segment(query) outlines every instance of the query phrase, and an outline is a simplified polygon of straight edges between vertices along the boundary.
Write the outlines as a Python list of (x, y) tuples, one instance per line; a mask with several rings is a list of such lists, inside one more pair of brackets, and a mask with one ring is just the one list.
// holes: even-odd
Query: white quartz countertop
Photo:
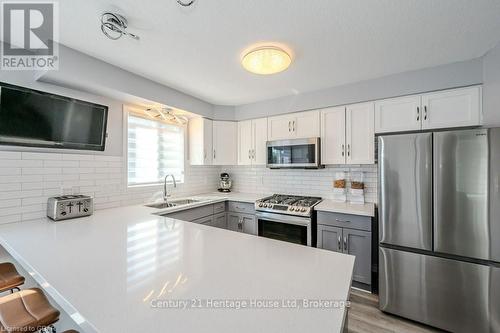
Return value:
[(357, 204), (353, 204), (346, 202), (337, 202), (329, 199), (325, 199), (313, 208), (317, 211), (321, 211), (339, 213), (356, 215), (374, 217), (375, 213), (375, 206), (373, 203)]
[[(348, 300), (355, 257), (337, 253), (172, 219), (151, 214), (155, 210), (141, 206), (131, 206), (97, 211), (93, 216), (55, 223), (46, 219), (0, 226), (0, 243), (80, 326), (80, 331), (109, 333), (124, 332), (241, 332), (341, 332), (347, 311), (335, 302)], [(312, 305), (302, 300), (315, 301), (320, 308), (297, 308), (293, 306)], [(246, 309), (234, 309), (238, 305), (248, 304)]]

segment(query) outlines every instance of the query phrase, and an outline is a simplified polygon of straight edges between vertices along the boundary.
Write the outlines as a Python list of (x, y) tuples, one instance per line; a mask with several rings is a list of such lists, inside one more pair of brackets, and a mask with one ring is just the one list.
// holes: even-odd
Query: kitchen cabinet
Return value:
[(344, 228), (343, 230), (342, 228), (344, 248), (343, 252), (355, 256), (356, 258), (353, 275), (353, 280), (362, 283), (371, 284), (371, 233), (369, 232)]
[(214, 227), (225, 229), (227, 228), (226, 212), (225, 214), (225, 212), (214, 215), (212, 221), (210, 225)]
[(306, 111), (268, 118), (268, 141), (302, 138), (311, 138), (320, 136), (320, 115), (319, 111)]
[(371, 228), (371, 219), (370, 217), (324, 212), (318, 212), (317, 239), (317, 247), (328, 250), (353, 255), (356, 257), (354, 267), (353, 280), (367, 285), (371, 284), (372, 237)]
[(421, 130), (421, 118), (422, 114), (421, 109), (421, 96), (418, 95), (414, 96), (410, 96), (383, 100), (375, 102), (375, 133), (381, 133), (417, 130)]
[(266, 150), (267, 134), (268, 127), (267, 118), (266, 118), (238, 122), (238, 165), (265, 165), (267, 158)]
[(228, 229), (239, 232), (256, 235), (258, 234), (257, 225), (257, 221), (255, 215), (238, 213), (232, 212), (227, 212), (227, 221)]
[(471, 87), (425, 94), (422, 95), (423, 118), (422, 119), (422, 129), (431, 129), (453, 127), (475, 126), (480, 125), (481, 119), (481, 86)]
[(213, 138), (212, 165), (237, 165), (237, 123), (229, 121), (213, 121)]
[(322, 164), (344, 164), (346, 160), (345, 157), (346, 137), (345, 132), (346, 126), (345, 107), (334, 107), (321, 110), (321, 160)]
[(374, 162), (375, 143), (374, 136), (374, 102), (365, 103), (350, 105), (346, 106), (346, 164), (373, 164)]
[(343, 237), (342, 232), (342, 228), (326, 226), (322, 225), (318, 225), (317, 228), (318, 232), (317, 243), (317, 247), (319, 248), (342, 253), (343, 251), (343, 245), (342, 241)]
[(343, 107), (334, 107), (321, 110), (321, 144), (322, 164), (373, 164), (375, 155), (374, 134), (374, 103), (363, 103), (350, 105)]
[(375, 102), (375, 132), (380, 133), (434, 129), (473, 126), (477, 126), (481, 124), (482, 103), (481, 102), (482, 91), (481, 86), (474, 86), (472, 87), (446, 90), (424, 94), (388, 99)]
[(189, 149), (189, 160), (191, 165), (212, 165), (213, 147), (213, 124), (212, 120), (200, 117), (190, 118), (188, 123)]

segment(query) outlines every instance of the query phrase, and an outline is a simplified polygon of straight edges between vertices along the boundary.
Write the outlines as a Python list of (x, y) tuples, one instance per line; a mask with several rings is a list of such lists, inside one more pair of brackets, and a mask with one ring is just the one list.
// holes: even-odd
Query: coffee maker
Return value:
[(231, 190), (232, 182), (228, 173), (221, 173), (220, 176), (220, 180), (219, 184), (220, 188), (217, 190), (220, 192), (230, 192)]

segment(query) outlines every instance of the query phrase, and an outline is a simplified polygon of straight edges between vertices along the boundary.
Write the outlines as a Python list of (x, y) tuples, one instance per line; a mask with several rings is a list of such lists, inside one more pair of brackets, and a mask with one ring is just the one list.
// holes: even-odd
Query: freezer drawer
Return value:
[(487, 333), (500, 332), (500, 268), (491, 266), (481, 265), (390, 249), (381, 247), (379, 252), (380, 282), (380, 309), (384, 311), (453, 332), (464, 332)]
[(379, 137), (379, 219), (380, 223), (379, 236), (380, 243), (408, 247), (425, 250), (432, 250), (432, 133), (422, 133), (420, 134), (412, 134), (385, 136)]

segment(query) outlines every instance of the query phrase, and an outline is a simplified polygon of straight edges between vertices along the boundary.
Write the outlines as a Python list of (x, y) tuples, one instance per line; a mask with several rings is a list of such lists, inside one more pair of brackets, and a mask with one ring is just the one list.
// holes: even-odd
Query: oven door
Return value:
[(280, 240), (303, 245), (312, 246), (312, 222), (310, 218), (301, 217), (281, 214), (258, 212), (256, 214), (258, 222), (258, 235), (263, 237)]
[(267, 168), (318, 168), (321, 166), (320, 161), (320, 138), (312, 138), (310, 139), (297, 139), (291, 140), (269, 141), (267, 143)]

